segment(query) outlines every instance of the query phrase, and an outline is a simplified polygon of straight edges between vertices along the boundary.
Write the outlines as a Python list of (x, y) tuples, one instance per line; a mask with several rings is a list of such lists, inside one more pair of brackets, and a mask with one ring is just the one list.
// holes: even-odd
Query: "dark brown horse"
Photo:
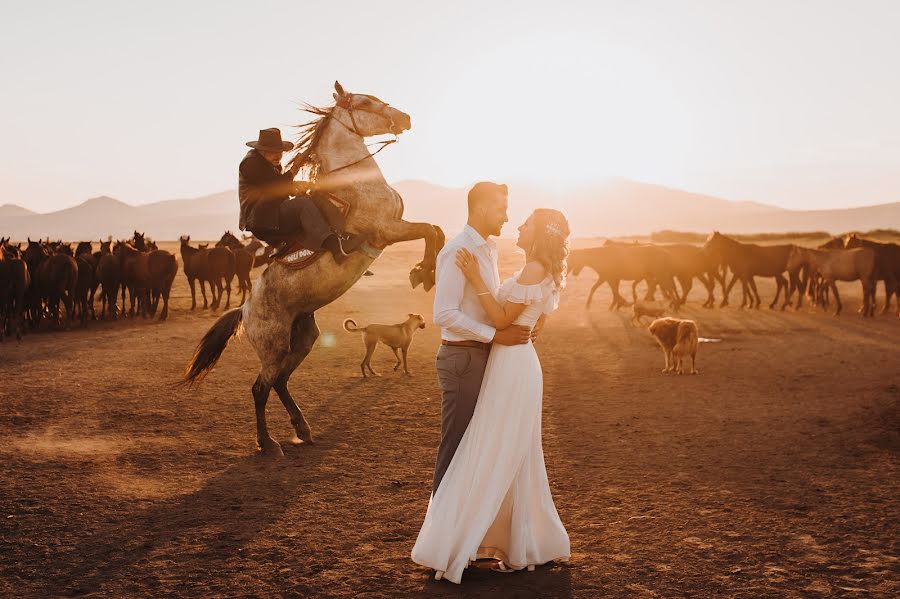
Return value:
[(85, 327), (88, 318), (95, 319), (93, 304), (94, 296), (97, 286), (96, 268), (97, 262), (93, 255), (91, 242), (80, 242), (75, 251), (75, 257), (78, 268), (78, 275), (74, 295), (74, 304), (80, 317), (81, 325)]
[[(43, 307), (45, 305), (54, 326), (61, 321), (60, 302), (64, 304), (66, 311), (65, 328), (69, 329), (73, 314), (73, 298), (78, 275), (78, 268), (70, 247), (60, 243), (52, 244), (42, 244), (30, 240), (23, 255), (30, 273), (34, 272), (32, 280), (34, 292), (31, 296), (34, 322), (32, 326), (37, 326), (44, 312)], [(52, 248), (56, 248), (60, 252), (56, 254)]]
[(234, 252), (230, 249), (226, 247), (213, 247), (208, 250), (208, 258), (210, 282), (211, 287), (215, 284), (215, 292), (212, 304), (211, 309), (215, 310), (219, 308), (223, 294), (227, 294), (224, 308), (228, 309), (230, 306), (231, 284), (236, 272), (236, 261)]
[[(753, 277), (759, 276), (775, 278), (777, 286), (776, 296), (770, 304), (770, 309), (774, 309), (783, 290), (785, 295), (782, 307), (782, 311), (790, 302), (790, 291), (788, 282), (783, 273), (787, 270), (787, 261), (793, 245), (781, 245), (763, 246), (738, 242), (716, 231), (709, 236), (704, 246), (735, 274), (727, 287), (723, 289), (724, 297), (720, 306), (727, 306), (730, 292), (736, 281), (740, 280), (749, 291), (749, 307), (759, 309), (761, 300)], [(799, 285), (799, 271), (791, 273)]]
[[(243, 245), (240, 240), (229, 231), (226, 231), (216, 244), (216, 247), (225, 247), (231, 249), (234, 255), (235, 266), (235, 270), (241, 294), (241, 300), (239, 305), (243, 305), (247, 294), (252, 290), (252, 284), (250, 276), (251, 271), (254, 265), (255, 258), (254, 254), (257, 247), (251, 249)], [(262, 245), (257, 239), (258, 247), (262, 247)]]
[(885, 288), (885, 303), (881, 313), (885, 314), (890, 310), (892, 296), (896, 295), (897, 301), (897, 314), (900, 315), (900, 245), (893, 243), (882, 243), (863, 238), (854, 233), (846, 237), (845, 245), (847, 249), (864, 247), (872, 249), (875, 253), (875, 281), (883, 281)]
[(8, 331), (20, 341), (24, 330), (24, 321), (26, 293), (30, 284), (30, 275), (26, 264), (22, 258), (18, 246), (9, 245), (9, 238), (2, 238), (0, 242), (0, 342)]
[(130, 307), (127, 315), (132, 316), (136, 315), (136, 307), (141, 316), (145, 318), (149, 315), (151, 279), (149, 264), (149, 254), (138, 250), (128, 241), (118, 241), (112, 251), (119, 257), (119, 270), (121, 279), (124, 313), (125, 293), (127, 288), (130, 298)]
[[(121, 283), (120, 258), (112, 253), (111, 241), (101, 242), (97, 270), (97, 279), (102, 286), (101, 295), (101, 317), (115, 320), (118, 316), (118, 290)], [(124, 311), (124, 301), (122, 310)]]
[(180, 252), (182, 259), (183, 270), (190, 286), (192, 302), (190, 310), (196, 309), (196, 290), (195, 283), (199, 282), (200, 288), (204, 303), (202, 308), (206, 309), (208, 305), (205, 286), (208, 282), (213, 301), (216, 297), (209, 266), (209, 251), (205, 245), (201, 245), (198, 249), (189, 245), (190, 236), (184, 235), (180, 237)]
[(150, 301), (149, 312), (151, 317), (155, 316), (161, 298), (163, 302), (163, 307), (158, 320), (166, 320), (168, 316), (169, 300), (171, 290), (178, 268), (177, 260), (173, 254), (165, 250), (154, 249), (148, 253), (148, 267), (150, 275)]

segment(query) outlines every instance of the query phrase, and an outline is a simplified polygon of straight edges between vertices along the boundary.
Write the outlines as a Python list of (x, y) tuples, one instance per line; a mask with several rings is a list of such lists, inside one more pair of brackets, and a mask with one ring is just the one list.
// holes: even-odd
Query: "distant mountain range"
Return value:
[[(900, 202), (837, 210), (796, 211), (754, 202), (740, 202), (618, 178), (614, 178), (565, 193), (539, 186), (510, 183), (510, 223), (504, 230), (504, 235), (513, 236), (517, 225), (536, 207), (554, 207), (565, 212), (575, 236), (600, 236), (641, 235), (664, 229), (703, 232), (714, 230), (735, 233), (779, 232), (823, 230), (834, 233), (879, 228), (900, 228)], [(195, 239), (217, 239), (226, 229), (237, 231), (238, 202), (236, 189), (196, 198), (167, 200), (135, 206), (107, 196), (96, 197), (64, 210), (41, 214), (13, 204), (0, 205), (0, 236), (10, 236), (14, 239), (46, 237), (74, 240), (129, 237), (136, 228), (159, 240), (174, 240), (184, 233)], [(406, 180), (393, 185), (404, 198), (406, 220), (439, 223), (449, 234), (458, 231), (465, 222), (467, 189), (443, 187), (422, 181)]]

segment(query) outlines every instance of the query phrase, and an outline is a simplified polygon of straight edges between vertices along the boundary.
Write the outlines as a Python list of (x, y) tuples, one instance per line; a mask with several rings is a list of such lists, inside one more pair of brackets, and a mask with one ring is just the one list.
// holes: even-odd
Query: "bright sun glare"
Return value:
[(456, 74), (435, 115), (445, 117), (431, 126), (445, 143), (447, 154), (459, 157), (455, 164), (448, 164), (444, 179), (463, 182), (456, 173), (481, 172), (489, 165), (492, 177), (523, 178), (554, 187), (576, 184), (611, 175), (651, 180), (679, 174), (679, 157), (691, 152), (691, 108), (679, 101), (664, 73), (659, 74), (649, 58), (623, 49), (614, 56), (599, 57), (589, 40), (556, 37), (538, 46), (524, 42), (506, 45)]

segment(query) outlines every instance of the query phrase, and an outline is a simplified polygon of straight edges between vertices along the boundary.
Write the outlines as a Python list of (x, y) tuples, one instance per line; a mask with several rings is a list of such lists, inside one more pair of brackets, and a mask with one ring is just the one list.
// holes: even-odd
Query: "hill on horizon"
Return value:
[[(658, 230), (703, 231), (717, 230), (733, 233), (768, 233), (821, 230), (836, 232), (882, 228), (900, 228), (900, 202), (843, 209), (797, 211), (756, 202), (737, 201), (619, 178), (611, 178), (562, 193), (548, 187), (510, 182), (509, 222), (504, 229), (505, 236), (511, 236), (532, 210), (539, 207), (559, 208), (568, 217), (574, 237), (646, 235)], [(129, 237), (136, 228), (159, 240), (177, 240), (180, 235), (189, 234), (195, 239), (216, 239), (226, 230), (237, 231), (238, 213), (237, 190), (228, 190), (195, 198), (164, 200), (135, 206), (108, 196), (93, 197), (77, 205), (41, 215), (14, 204), (0, 205), (0, 235), (18, 239), (49, 237), (73, 240)], [(403, 180), (392, 185), (404, 198), (405, 220), (438, 223), (450, 235), (461, 229), (465, 221), (467, 188), (446, 187), (419, 180)]]

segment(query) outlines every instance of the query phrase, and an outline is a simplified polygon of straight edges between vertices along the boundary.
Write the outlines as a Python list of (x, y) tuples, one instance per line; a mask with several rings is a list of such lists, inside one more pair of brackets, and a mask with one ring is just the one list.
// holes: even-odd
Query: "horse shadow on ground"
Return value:
[(314, 469), (327, 453), (314, 447), (285, 448), (286, 458), (272, 459), (258, 454), (239, 458), (195, 492), (167, 500), (123, 521), (112, 522), (100, 530), (88, 535), (73, 549), (74, 555), (59, 562), (66, 564), (64, 571), (48, 573), (47, 582), (39, 596), (79, 595), (101, 592), (107, 583), (130, 578), (136, 570), (162, 552), (176, 554), (178, 545), (189, 545), (191, 554), (209, 555), (212, 562), (225, 556), (236, 556), (275, 523), (295, 503), (290, 500), (309, 479), (310, 468)]

